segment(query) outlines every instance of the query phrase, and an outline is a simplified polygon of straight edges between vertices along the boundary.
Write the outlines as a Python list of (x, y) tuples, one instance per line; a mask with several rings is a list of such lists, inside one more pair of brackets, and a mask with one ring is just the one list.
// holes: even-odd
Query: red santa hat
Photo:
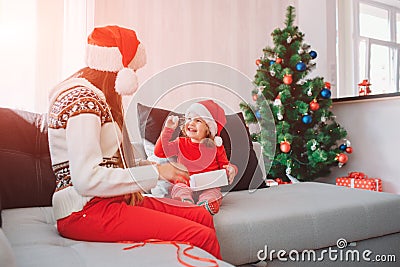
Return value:
[(214, 139), (215, 144), (218, 146), (222, 146), (222, 138), (219, 136), (222, 130), (226, 123), (226, 118), (224, 110), (216, 103), (212, 100), (205, 100), (194, 103), (186, 110), (185, 115), (186, 117), (197, 116), (202, 118), (207, 124), (209, 128), (211, 134)]
[(117, 72), (117, 77), (115, 83), (115, 89), (118, 94), (123, 95), (131, 95), (138, 89), (138, 83), (135, 71), (145, 65), (146, 61), (146, 54), (143, 46), (137, 38), (135, 31), (117, 26), (111, 26), (99, 27), (94, 29), (92, 33), (88, 37), (88, 41), (86, 57), (86, 63), (88, 67), (100, 71)]

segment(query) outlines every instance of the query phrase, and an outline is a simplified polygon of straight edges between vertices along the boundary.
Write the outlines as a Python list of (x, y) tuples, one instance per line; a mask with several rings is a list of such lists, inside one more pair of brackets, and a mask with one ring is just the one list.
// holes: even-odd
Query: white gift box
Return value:
[(190, 188), (194, 191), (204, 190), (205, 189), (219, 187), (224, 186), (230, 184), (228, 183), (228, 179), (225, 168), (220, 170), (213, 171), (201, 173), (191, 175), (190, 178)]
[(267, 179), (266, 181), (266, 185), (271, 187), (274, 186), (278, 186), (278, 182), (277, 182), (272, 179)]

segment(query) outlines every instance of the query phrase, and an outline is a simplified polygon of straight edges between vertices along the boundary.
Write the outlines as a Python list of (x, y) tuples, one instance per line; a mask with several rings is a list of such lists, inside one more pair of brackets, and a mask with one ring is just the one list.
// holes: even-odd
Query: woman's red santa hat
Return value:
[(138, 89), (138, 83), (135, 71), (145, 65), (146, 61), (146, 54), (143, 46), (137, 38), (135, 31), (117, 26), (111, 26), (99, 27), (94, 29), (92, 33), (88, 37), (88, 43), (86, 57), (86, 62), (88, 67), (100, 71), (117, 72), (117, 77), (115, 83), (115, 89), (118, 94), (123, 95), (131, 95)]
[(221, 137), (219, 136), (222, 130), (226, 123), (226, 118), (224, 110), (216, 103), (212, 100), (206, 100), (193, 103), (186, 111), (184, 116), (189, 117), (197, 116), (202, 118), (207, 124), (209, 128), (211, 134), (214, 139), (216, 146), (221, 146), (223, 142)]

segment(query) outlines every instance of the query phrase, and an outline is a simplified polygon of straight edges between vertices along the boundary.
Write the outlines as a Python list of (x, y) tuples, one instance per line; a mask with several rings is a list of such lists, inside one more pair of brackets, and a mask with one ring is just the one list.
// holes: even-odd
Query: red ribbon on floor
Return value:
[[(122, 249), (124, 250), (128, 250), (136, 248), (145, 246), (147, 244), (169, 244), (174, 245), (177, 249), (177, 260), (183, 265), (187, 267), (197, 267), (186, 262), (182, 259), (180, 254), (181, 248), (179, 245), (188, 245), (182, 252), (184, 255), (192, 259), (203, 262), (208, 262), (214, 264), (209, 266), (210, 267), (217, 267), (219, 266), (216, 260), (207, 258), (199, 257), (188, 253), (189, 250), (194, 249), (193, 245), (187, 242), (169, 241), (164, 241), (156, 239), (149, 239), (142, 242), (135, 243), (134, 245)], [(133, 243), (131, 242), (121, 242), (124, 243)]]

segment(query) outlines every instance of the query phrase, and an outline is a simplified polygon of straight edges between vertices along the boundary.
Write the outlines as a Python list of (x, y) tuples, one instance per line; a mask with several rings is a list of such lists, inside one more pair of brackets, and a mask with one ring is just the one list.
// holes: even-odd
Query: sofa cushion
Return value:
[[(220, 135), (223, 140), (223, 144), (230, 162), (238, 167), (238, 172), (232, 184), (221, 189), (224, 191), (232, 191), (253, 189), (266, 187), (263, 178), (263, 173), (258, 163), (257, 157), (254, 151), (252, 142), (248, 128), (244, 120), (243, 114), (240, 112), (226, 115), (227, 122)], [(139, 128), (141, 137), (154, 145), (157, 140), (163, 127), (164, 122), (168, 115), (173, 115), (182, 116), (184, 115), (168, 110), (159, 108), (151, 107), (138, 103), (137, 107)], [(173, 138), (179, 137), (180, 132), (179, 126), (173, 134)]]
[(9, 242), (2, 229), (0, 227), (0, 260), (1, 266), (14, 267), (16, 266), (16, 262), (15, 257)]
[(46, 116), (34, 113), (3, 108), (0, 108), (0, 194), (3, 209), (19, 207), (46, 206), (51, 205), (51, 200), (53, 192), (55, 188), (55, 178), (51, 166), (47, 135), (46, 122)]
[[(336, 245), (337, 240), (344, 238), (349, 243), (355, 241), (369, 239), (400, 232), (400, 195), (341, 187), (333, 185), (313, 182), (303, 182), (262, 189), (252, 192), (241, 191), (229, 193), (225, 196), (219, 213), (213, 217), (217, 233), (221, 246), (221, 252), (223, 259), (235, 265), (258, 261), (257, 252), (268, 247), (269, 252), (283, 250), (287, 252), (294, 250), (300, 251), (331, 247)], [(400, 245), (400, 239), (396, 243)]]
[[(59, 235), (55, 226), (55, 222), (52, 207), (34, 207), (30, 208), (8, 209), (4, 211), (4, 233), (7, 235), (9, 242), (12, 246), (16, 260), (17, 266), (33, 266), (48, 267), (52, 266), (63, 267), (83, 267), (94, 266), (98, 267), (121, 266), (162, 266), (166, 267), (181, 266), (177, 261), (176, 254), (177, 248), (172, 245), (147, 244), (143, 247), (139, 247), (134, 249), (124, 250), (124, 248), (130, 247), (132, 244), (120, 243), (113, 243), (91, 242), (78, 241), (65, 238)], [(195, 248), (187, 252), (195, 256), (207, 258), (213, 258), (213, 256), (199, 248)], [(202, 264), (195, 260), (191, 260), (187, 257), (182, 256), (183, 259), (193, 266), (211, 266), (208, 264)], [(230, 267), (234, 267), (232, 265), (218, 260), (219, 266)]]

